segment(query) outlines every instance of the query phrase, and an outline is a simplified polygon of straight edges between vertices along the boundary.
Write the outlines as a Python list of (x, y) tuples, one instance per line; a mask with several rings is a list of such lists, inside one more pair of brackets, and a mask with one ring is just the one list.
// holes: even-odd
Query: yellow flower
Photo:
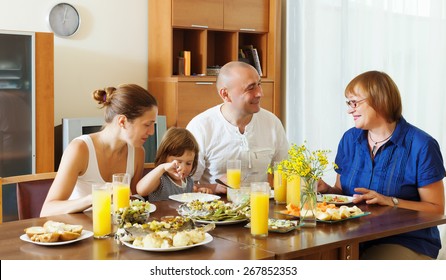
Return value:
[[(330, 165), (327, 156), (327, 154), (331, 152), (330, 150), (322, 150), (310, 151), (306, 146), (306, 142), (300, 146), (295, 145), (297, 144), (292, 144), (288, 152), (288, 158), (284, 160), (279, 163), (277, 168), (283, 169), (282, 171), (288, 178), (292, 178), (295, 176), (303, 177), (307, 180), (317, 180), (321, 178), (329, 166)], [(337, 165), (334, 163), (330, 163), (334, 169), (337, 169)], [(272, 173), (273, 171), (270, 167), (267, 172)]]

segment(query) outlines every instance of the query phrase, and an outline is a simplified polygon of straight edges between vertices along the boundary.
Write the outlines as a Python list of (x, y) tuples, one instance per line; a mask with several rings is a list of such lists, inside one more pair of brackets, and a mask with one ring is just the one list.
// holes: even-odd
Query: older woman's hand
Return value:
[(368, 204), (376, 204), (384, 206), (393, 206), (392, 198), (378, 193), (375, 191), (365, 188), (355, 188), (354, 191), (361, 194), (354, 194), (353, 197), (353, 203), (359, 203), (363, 201)]

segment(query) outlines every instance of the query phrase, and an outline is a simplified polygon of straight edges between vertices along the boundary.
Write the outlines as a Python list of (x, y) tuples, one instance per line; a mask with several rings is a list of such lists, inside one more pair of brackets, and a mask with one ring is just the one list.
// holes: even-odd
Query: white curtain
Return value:
[[(286, 117), (286, 129), (290, 142), (300, 144), (305, 140), (312, 149), (332, 149), (331, 160), (335, 157), (338, 143), (343, 133), (354, 124), (351, 116), (346, 113), (347, 109), (343, 92), (348, 82), (360, 73), (371, 70), (385, 71), (393, 78), (400, 90), (403, 102), (403, 115), (407, 121), (429, 133), (439, 142), (444, 158), (446, 154), (446, 92), (445, 88), (446, 72), (446, 0), (287, 0), (286, 5)], [(336, 173), (331, 172), (324, 179), (333, 185)]]

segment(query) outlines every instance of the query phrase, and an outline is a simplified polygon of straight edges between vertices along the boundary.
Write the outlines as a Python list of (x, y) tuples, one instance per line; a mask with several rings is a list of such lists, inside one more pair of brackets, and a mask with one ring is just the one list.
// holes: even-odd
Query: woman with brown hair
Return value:
[[(336, 159), (338, 176), (334, 188), (322, 181), (318, 184), (318, 188), (321, 193), (335, 193), (353, 196), (353, 203), (364, 202), (368, 204), (375, 204), (409, 209), (440, 214), (444, 214), (444, 189), (443, 180), (445, 173), (443, 158), (437, 141), (425, 132), (407, 122), (402, 116), (402, 103), (398, 88), (392, 79), (385, 73), (377, 71), (368, 71), (354, 78), (347, 86), (345, 92), (348, 108), (348, 114), (352, 115), (355, 125), (344, 134), (339, 144)], [(424, 229), (380, 239), (362, 245), (362, 259), (436, 259), (441, 245), (438, 227)]]
[(48, 193), (41, 212), (41, 216), (46, 216), (84, 211), (92, 205), (91, 187), (92, 183), (100, 183), (111, 182), (113, 173), (129, 173), (131, 177), (131, 187), (132, 193), (136, 193), (136, 184), (142, 177), (144, 165), (144, 150), (143, 145), (147, 138), (154, 133), (154, 125), (158, 112), (157, 101), (146, 89), (134, 84), (124, 84), (117, 87), (108, 87), (93, 92), (93, 97), (105, 110), (105, 123), (101, 131), (87, 135), (83, 135), (73, 140), (64, 152), (56, 177)]

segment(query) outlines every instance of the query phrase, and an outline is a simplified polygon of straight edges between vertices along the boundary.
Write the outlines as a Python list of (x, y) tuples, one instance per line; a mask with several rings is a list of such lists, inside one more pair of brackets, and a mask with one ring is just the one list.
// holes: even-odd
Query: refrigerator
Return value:
[[(5, 32), (0, 30), (0, 177), (19, 175), (33, 173), (35, 170), (35, 128), (34, 111), (35, 105), (34, 50), (34, 33), (18, 32)], [(6, 221), (16, 219), (16, 191), (15, 186), (3, 186), (3, 220)]]

